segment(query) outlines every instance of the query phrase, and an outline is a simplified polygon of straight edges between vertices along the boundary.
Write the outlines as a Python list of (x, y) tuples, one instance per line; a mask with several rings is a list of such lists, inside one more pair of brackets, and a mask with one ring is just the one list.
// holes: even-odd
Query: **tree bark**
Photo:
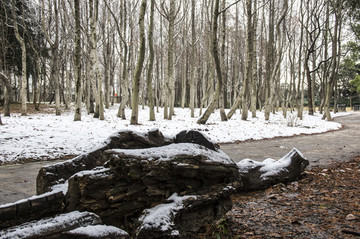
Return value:
[(330, 112), (330, 103), (332, 96), (332, 89), (334, 85), (336, 82), (338, 62), (338, 41), (339, 33), (338, 31), (339, 25), (341, 18), (341, 11), (343, 3), (343, 1), (338, 1), (333, 1), (331, 2), (333, 6), (335, 14), (334, 30), (332, 40), (332, 62), (331, 71), (330, 75), (329, 80), (327, 83), (326, 91), (325, 106), (325, 113), (323, 117), (324, 119), (325, 117), (329, 121), (333, 120), (332, 119)]
[(99, 63), (97, 49), (97, 38), (96, 33), (98, 18), (98, 0), (89, 0), (90, 10), (90, 44), (91, 48), (90, 57), (90, 76), (92, 84), (93, 95), (95, 99), (96, 106), (95, 109), (94, 118), (99, 118), (100, 120), (104, 120), (104, 110), (103, 97), (102, 76), (101, 78)]
[[(282, 57), (281, 40), (281, 34), (280, 25), (283, 21), (286, 15), (288, 7), (287, 0), (284, 0), (283, 5), (283, 9), (281, 14), (275, 25), (276, 29), (276, 36), (278, 44), (278, 51), (277, 55), (276, 62), (272, 68), (271, 70), (270, 81), (270, 93), (266, 107), (265, 112), (265, 120), (269, 120), (271, 108), (272, 108), (274, 112), (274, 106), (276, 102), (277, 92), (276, 93), (277, 84), (279, 84), (279, 74)], [(272, 47), (275, 48), (275, 46)]]
[(136, 67), (135, 69), (135, 73), (133, 78), (132, 95), (132, 112), (131, 117), (130, 124), (134, 125), (138, 124), (138, 109), (139, 91), (140, 79), (144, 60), (145, 56), (145, 37), (144, 20), (146, 8), (146, 0), (142, 0), (141, 5), (141, 9), (140, 9), (138, 25), (139, 25), (140, 37), (140, 45), (139, 54)]
[(195, 12), (196, 14), (195, 0), (192, 0), (191, 17), (191, 55), (190, 62), (191, 60), (190, 67), (190, 83), (189, 81), (190, 89), (190, 100), (189, 105), (191, 112), (191, 117), (195, 117), (194, 112), (195, 112), (194, 107), (195, 109), (195, 91), (196, 85), (195, 76), (196, 78), (195, 71), (195, 53), (196, 49), (195, 47), (196, 41), (195, 22)]
[(76, 101), (75, 108), (74, 121), (81, 121), (81, 110), (82, 94), (82, 90), (81, 69), (81, 37), (80, 16), (80, 0), (74, 0), (75, 16), (75, 87), (76, 93), (75, 91)]
[[(21, 96), (22, 102), (21, 113), (22, 117), (27, 115), (27, 93), (26, 95), (27, 90), (26, 85), (27, 87), (27, 75), (26, 54), (26, 48), (24, 36), (22, 38), (19, 33), (17, 19), (15, 13), (15, 0), (12, 0), (12, 15), (14, 23), (14, 28), (15, 36), (17, 40), (21, 47), (21, 51), (22, 53), (21, 57), (22, 61), (22, 66), (21, 87)], [(24, 33), (25, 35), (25, 31), (24, 29)]]
[(218, 26), (219, 4), (219, 0), (215, 0), (212, 31), (212, 55), (214, 59), (215, 66), (217, 75), (217, 84), (215, 92), (213, 96), (213, 98), (210, 104), (202, 116), (198, 119), (197, 123), (200, 124), (206, 124), (206, 123), (210, 116), (213, 112), (218, 104), (220, 95), (222, 90), (222, 83), (223, 85), (222, 78), (221, 64), (220, 62), (218, 48), (218, 43), (217, 32)]
[(165, 106), (164, 114), (164, 118), (167, 119), (171, 120), (174, 113), (175, 90), (175, 86), (174, 65), (174, 35), (175, 25), (176, 11), (175, 0), (170, 0), (170, 7), (168, 15), (167, 13), (168, 27), (168, 43), (167, 66), (167, 75), (166, 86), (167, 92)]
[(55, 90), (55, 114), (57, 115), (61, 115), (60, 102), (60, 96), (59, 69), (59, 32), (58, 1), (54, 0), (53, 5), (54, 5), (55, 25), (55, 37), (54, 41), (52, 40), (51, 39), (47, 31), (47, 27), (45, 24), (44, 12), (45, 8), (44, 4), (44, 0), (42, 2), (42, 23), (43, 31), (45, 35), (45, 37), (50, 46), (51, 52), (51, 77), (50, 77), (54, 84)]
[[(221, 56), (221, 66), (222, 72), (221, 70), (222, 76), (222, 80), (226, 82), (225, 58), (226, 36), (226, 12), (223, 12), (222, 15), (222, 37)], [(224, 109), (226, 105), (227, 100), (226, 97), (226, 87), (222, 87), (223, 89), (220, 94), (220, 100), (219, 98), (220, 104), (220, 115), (221, 121), (226, 121), (228, 120)], [(227, 0), (223, 0), (222, 3), (222, 9), (225, 9), (226, 1)]]
[(154, 19), (154, 12), (155, 0), (151, 0), (150, 11), (150, 22), (148, 35), (149, 51), (149, 61), (147, 75), (147, 94), (149, 102), (149, 120), (151, 121), (155, 121), (154, 102), (153, 92), (152, 83), (152, 78), (153, 66), (154, 58), (153, 39)]
[(246, 54), (246, 73), (243, 86), (242, 98), (241, 102), (242, 102), (241, 108), (242, 108), (241, 120), (247, 120), (248, 114), (248, 93), (251, 88), (250, 87), (251, 84), (253, 80), (253, 69), (254, 47), (254, 37), (253, 39), (254, 34), (252, 14), (252, 0), (248, 0), (246, 1), (247, 23), (247, 33)]
[(271, 101), (272, 99), (273, 92), (274, 86), (274, 79), (271, 78), (273, 70), (274, 52), (274, 46), (275, 42), (274, 37), (274, 19), (275, 15), (274, 8), (274, 0), (270, 0), (269, 13), (269, 32), (267, 49), (266, 62), (266, 70), (265, 99), (265, 120), (269, 120), (270, 116), (270, 113), (273, 106)]
[(298, 76), (297, 95), (296, 94), (297, 102), (297, 117), (299, 117), (301, 121), (303, 118), (303, 113), (304, 95), (304, 79), (303, 74), (304, 76), (304, 71), (301, 71), (302, 67), (302, 54), (303, 54), (302, 50), (303, 44), (304, 18), (302, 0), (300, 3), (301, 24), (300, 38), (299, 45), (298, 65)]
[[(117, 31), (119, 36), (122, 43), (123, 50), (122, 69), (122, 73), (120, 79), (120, 88), (122, 89), (121, 100), (118, 110), (117, 117), (121, 117), (122, 119), (126, 119), (125, 111), (125, 107), (128, 101), (129, 94), (128, 91), (128, 64), (127, 64), (130, 59), (130, 54), (128, 54), (129, 50), (128, 51), (128, 46), (125, 40), (126, 36), (127, 22), (126, 14), (127, 16), (127, 9), (125, 0), (120, 1), (120, 20), (123, 24), (123, 31), (121, 31), (121, 26), (117, 18), (111, 9), (106, 0), (105, 3), (106, 5), (115, 22)], [(120, 91), (119, 94), (120, 96)]]
[(256, 114), (257, 94), (257, 85), (258, 81), (257, 72), (257, 56), (256, 58), (257, 52), (257, 36), (256, 38), (257, 32), (257, 23), (258, 25), (257, 18), (257, 1), (254, 1), (254, 9), (252, 27), (253, 34), (252, 35), (253, 40), (252, 45), (253, 43), (252, 49), (253, 53), (252, 60), (253, 61), (252, 66), (252, 73), (251, 92), (250, 105), (250, 109), (252, 113), (252, 118), (256, 118)]

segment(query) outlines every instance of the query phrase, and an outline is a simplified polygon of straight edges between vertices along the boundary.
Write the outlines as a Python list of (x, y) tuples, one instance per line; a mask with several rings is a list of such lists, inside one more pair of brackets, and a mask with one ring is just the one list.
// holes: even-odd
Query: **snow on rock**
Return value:
[(115, 153), (119, 155), (126, 155), (126, 157), (131, 157), (143, 159), (147, 157), (149, 161), (150, 160), (169, 161), (173, 159), (180, 155), (189, 156), (197, 156), (202, 155), (208, 158), (204, 161), (211, 162), (215, 162), (227, 164), (234, 164), (233, 160), (226, 154), (220, 150), (216, 151), (211, 150), (199, 145), (190, 143), (179, 143), (177, 144), (172, 144), (160, 147), (149, 148), (143, 149), (115, 149), (107, 150), (106, 153)]
[(4, 204), (0, 204), (0, 209), (20, 204), (42, 198), (53, 195), (57, 193), (62, 192), (64, 195), (67, 191), (67, 182), (63, 184), (59, 184), (54, 186), (52, 191), (44, 193), (39, 195), (35, 195), (28, 198), (18, 200), (18, 201), (13, 202)]
[(87, 170), (81, 171), (77, 173), (72, 176), (73, 177), (77, 176), (80, 177), (87, 175), (91, 175), (89, 176), (96, 174), (97, 177), (101, 176), (101, 173), (103, 173), (103, 175), (108, 175), (105, 173), (107, 173), (111, 170), (108, 168), (106, 168), (102, 166), (98, 167), (97, 167), (91, 170)]
[(245, 159), (237, 163), (238, 170), (241, 178), (244, 183), (244, 186), (242, 190), (262, 189), (277, 183), (284, 182), (282, 183), (293, 181), (300, 177), (300, 176), (308, 165), (309, 165), (309, 161), (304, 157), (300, 151), (295, 148), (293, 148), (289, 153), (280, 159), (276, 160), (269, 158), (261, 162), (256, 161), (249, 159)]
[(113, 226), (105, 225), (87, 225), (89, 226), (80, 227), (70, 231), (66, 234), (75, 235), (87, 236), (89, 237), (96, 238), (105, 237), (111, 235), (112, 237), (119, 236), (127, 236), (128, 238), (128, 233), (121, 229)]
[(174, 221), (173, 223), (172, 218), (176, 213), (177, 211), (183, 208), (183, 201), (189, 199), (189, 198), (196, 199), (196, 196), (179, 196), (175, 193), (167, 199), (173, 202), (158, 205), (150, 209), (145, 209), (143, 217), (142, 215), (139, 219), (142, 223), (139, 230), (151, 228), (156, 228), (162, 231), (171, 231), (171, 235), (178, 235), (179, 231), (175, 230), (171, 230), (174, 225)]
[(301, 158), (305, 158), (301, 152), (295, 148), (293, 148), (290, 152), (280, 159), (279, 160), (275, 160), (270, 158), (268, 158), (261, 162), (252, 160), (250, 159), (244, 159), (237, 163), (238, 168), (240, 173), (247, 173), (251, 170), (259, 167), (259, 171), (263, 174), (261, 174), (261, 178), (265, 180), (266, 178), (277, 174), (281, 172), (282, 171), (287, 170), (287, 168), (291, 163), (292, 158), (295, 154), (299, 154)]
[(4, 230), (5, 231), (0, 231), (1, 239), (6, 239), (29, 238), (36, 238), (36, 236), (40, 236), (49, 235), (56, 233), (60, 233), (68, 228), (72, 229), (78, 227), (78, 225), (86, 226), (87, 225), (97, 224), (101, 223), (101, 219), (96, 215), (92, 213), (86, 212), (73, 211), (73, 212), (58, 215), (55, 217), (48, 218), (37, 221), (30, 222)]
[[(73, 122), (73, 112), (64, 112), (60, 117), (53, 114), (34, 114), (21, 117), (19, 113), (3, 119), (4, 126), (0, 127), (0, 163), (19, 160), (23, 158), (44, 159), (52, 159), (67, 155), (78, 155), (96, 149), (111, 133), (122, 130), (134, 130), (140, 132), (147, 132), (151, 129), (158, 128), (165, 136), (172, 137), (182, 130), (197, 130), (202, 132), (214, 142), (219, 143), (242, 141), (252, 139), (256, 140), (281, 136), (287, 136), (318, 133), (341, 128), (339, 123), (321, 120), (322, 115), (315, 113), (315, 116), (310, 116), (305, 113), (303, 120), (297, 120), (295, 127), (289, 127), (289, 122), (294, 116), (289, 115), (285, 120), (281, 113), (272, 114), (269, 121), (265, 121), (263, 112), (257, 112), (257, 118), (251, 118), (246, 121), (241, 120), (240, 114), (235, 114), (231, 120), (225, 122), (221, 121), (218, 111), (213, 112), (206, 125), (196, 124), (197, 118), (190, 117), (190, 109), (175, 108), (175, 115), (172, 120), (162, 120), (163, 108), (156, 115), (156, 121), (148, 121), (148, 106), (143, 110), (139, 106), (139, 125), (130, 125), (129, 120), (122, 120), (116, 116), (119, 105), (115, 105), (105, 112), (105, 120), (96, 119), (82, 111), (82, 121)], [(126, 115), (129, 116), (131, 111), (126, 108)], [(199, 109), (195, 109), (195, 115), (199, 115)], [(337, 117), (349, 113), (337, 113)]]

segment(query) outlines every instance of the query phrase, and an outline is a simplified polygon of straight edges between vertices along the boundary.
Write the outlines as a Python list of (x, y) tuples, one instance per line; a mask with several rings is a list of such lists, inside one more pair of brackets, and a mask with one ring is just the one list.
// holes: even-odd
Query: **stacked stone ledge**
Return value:
[[(60, 213), (70, 213), (74, 211), (91, 212), (99, 216), (102, 223), (124, 229), (134, 238), (196, 238), (197, 233), (203, 231), (206, 225), (214, 222), (222, 217), (232, 206), (230, 195), (236, 191), (249, 190), (267, 187), (282, 180), (289, 181), (297, 179), (309, 163), (301, 154), (290, 153), (288, 163), (276, 173), (267, 177), (263, 177), (266, 173), (261, 165), (255, 164), (246, 170), (241, 169), (241, 164), (236, 165), (232, 160), (202, 134), (196, 131), (182, 131), (172, 139), (165, 138), (159, 130), (152, 130), (144, 134), (131, 131), (121, 131), (112, 135), (97, 149), (68, 161), (44, 167), (40, 170), (37, 179), (37, 197), (5, 206), (0, 206), (0, 225), (4, 228), (16, 225), (20, 228), (28, 227), (32, 224), (19, 224), (33, 220), (38, 220), (48, 216), (57, 218)], [(144, 225), (148, 210), (155, 210), (163, 205), (165, 208), (172, 203), (171, 199), (174, 195), (185, 198), (190, 197), (182, 202), (181, 206), (169, 212), (169, 218), (165, 218), (169, 225), (165, 228), (156, 224)], [(60, 234), (53, 234), (51, 238), (75, 237), (80, 238), (92, 238), (87, 235), (81, 235), (85, 230), (80, 229), (72, 232), (74, 228), (66, 228)], [(128, 234), (107, 234), (105, 238), (129, 238)], [(68, 184), (67, 190), (59, 191), (55, 188), (61, 184)]]

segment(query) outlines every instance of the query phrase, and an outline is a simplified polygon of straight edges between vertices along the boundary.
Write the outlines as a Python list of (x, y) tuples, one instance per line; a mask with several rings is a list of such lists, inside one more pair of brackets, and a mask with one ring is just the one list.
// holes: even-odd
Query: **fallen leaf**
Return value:
[(349, 221), (351, 220), (355, 220), (358, 218), (356, 216), (352, 214), (348, 214), (345, 219)]

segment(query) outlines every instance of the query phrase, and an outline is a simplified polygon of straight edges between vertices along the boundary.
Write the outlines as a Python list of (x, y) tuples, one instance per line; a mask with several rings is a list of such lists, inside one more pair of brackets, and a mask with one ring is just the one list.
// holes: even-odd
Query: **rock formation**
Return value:
[[(210, 223), (218, 219), (227, 211), (231, 209), (229, 206), (230, 194), (222, 192), (224, 188), (232, 188), (233, 193), (240, 186), (236, 164), (224, 153), (211, 150), (199, 145), (187, 143), (172, 144), (161, 147), (136, 150), (113, 149), (105, 151), (104, 155), (109, 159), (108, 167), (97, 168), (91, 171), (80, 172), (69, 179), (69, 188), (66, 196), (67, 210), (82, 210), (94, 212), (99, 215), (106, 224), (111, 224), (129, 230), (135, 230), (131, 227), (141, 215), (144, 210), (165, 201), (175, 193), (179, 195), (195, 195), (199, 198), (211, 198), (207, 200), (195, 200), (198, 207), (206, 211), (218, 211), (224, 213), (212, 213), (207, 217), (206, 223)], [(227, 210), (220, 210), (216, 209), (223, 204)], [(215, 202), (210, 203), (211, 199)]]
[[(8, 228), (0, 232), (1, 235), (16, 235), (13, 233), (33, 233), (30, 228), (41, 226), (40, 238), (129, 238), (129, 235), (119, 228), (125, 229), (133, 238), (196, 238), (197, 233), (205, 230), (206, 225), (214, 222), (222, 217), (232, 206), (230, 195), (235, 192), (265, 188), (277, 183), (293, 181), (300, 177), (309, 162), (295, 149), (278, 161), (268, 159), (263, 162), (244, 160), (236, 164), (212, 142), (198, 131), (182, 131), (173, 138), (165, 138), (159, 130), (152, 130), (147, 133), (139, 133), (131, 131), (121, 131), (112, 135), (98, 148), (88, 153), (67, 161), (42, 168), (37, 176), (37, 196), (11, 204), (0, 206), (0, 229)], [(70, 223), (69, 218), (77, 217), (76, 221), (85, 222), (80, 225)], [(97, 235), (89, 233), (97, 231)], [(59, 226), (62, 222), (64, 227)]]

